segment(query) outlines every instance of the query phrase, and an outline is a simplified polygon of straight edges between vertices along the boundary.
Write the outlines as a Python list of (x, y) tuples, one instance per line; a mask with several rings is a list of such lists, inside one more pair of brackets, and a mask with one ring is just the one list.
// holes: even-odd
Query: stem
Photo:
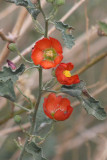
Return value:
[(40, 0), (38, 0), (39, 8), (44, 18), (45, 21), (46, 19), (46, 17), (44, 11), (42, 9)]
[(29, 61), (21, 55), (19, 51), (17, 49), (17, 54), (26, 62), (32, 64), (34, 63), (30, 61)]
[(26, 111), (30, 112), (32, 111), (16, 103), (14, 103), (14, 105)]
[[(32, 135), (34, 133), (36, 122), (36, 118), (37, 112), (41, 98), (42, 94), (42, 67), (40, 66), (38, 70), (39, 70), (39, 92), (37, 102), (35, 107), (34, 112), (32, 119), (32, 125), (30, 129), (30, 133), (28, 134)], [(44, 18), (45, 22), (45, 35), (43, 36), (47, 37), (48, 31), (48, 20), (45, 15), (41, 7), (41, 5), (40, 0), (38, 0), (39, 8)], [(26, 141), (22, 150), (21, 154), (19, 158), (19, 160), (22, 160), (23, 156), (26, 146), (28, 143), (29, 137), (27, 137)]]
[(45, 33), (44, 37), (47, 37), (48, 31), (48, 20), (50, 19), (45, 19)]
[(20, 88), (16, 85), (16, 87), (19, 91), (29, 102), (31, 106), (32, 109), (33, 107), (33, 105), (31, 99), (24, 94), (23, 93)]
[(45, 22), (45, 32), (44, 37), (47, 37), (48, 31), (48, 23), (49, 19), (47, 18), (46, 17), (46, 16), (43, 10), (42, 9), (40, 0), (38, 0), (39, 8), (44, 18)]
[(48, 90), (49, 89), (44, 89), (41, 91), (46, 92), (51, 92), (56, 93), (60, 93), (60, 91)]
[[(32, 119), (32, 125), (30, 129), (30, 133), (28, 134), (32, 135), (34, 132), (36, 122), (36, 118), (37, 112), (39, 105), (42, 93), (42, 67), (40, 67), (39, 70), (39, 94), (37, 102), (35, 108), (34, 113)], [(22, 160), (23, 156), (26, 146), (28, 143), (29, 137), (27, 137), (26, 141), (20, 156), (19, 159), (20, 160)]]
[(37, 102), (35, 107), (34, 114), (32, 120), (32, 124), (30, 133), (32, 134), (34, 131), (36, 122), (36, 118), (37, 112), (39, 105), (42, 93), (42, 67), (40, 67), (39, 70), (39, 94)]
[(23, 72), (26, 72), (31, 69), (38, 68), (36, 69), (40, 68), (37, 66), (33, 66), (28, 68)]

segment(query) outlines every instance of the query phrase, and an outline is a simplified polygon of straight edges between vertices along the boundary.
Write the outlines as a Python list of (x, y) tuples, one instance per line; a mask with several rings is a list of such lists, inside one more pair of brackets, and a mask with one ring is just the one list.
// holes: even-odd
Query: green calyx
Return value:
[(57, 6), (60, 6), (65, 4), (65, 0), (56, 0), (55, 3)]
[(52, 111), (51, 115), (54, 119), (54, 116), (55, 112), (53, 112)]
[(17, 51), (17, 47), (15, 43), (10, 43), (8, 46), (8, 47), (12, 52)]
[(50, 49), (46, 49), (44, 52), (44, 56), (45, 60), (51, 61), (55, 61), (53, 60), (55, 59), (57, 55), (56, 51), (52, 48), (48, 48)]

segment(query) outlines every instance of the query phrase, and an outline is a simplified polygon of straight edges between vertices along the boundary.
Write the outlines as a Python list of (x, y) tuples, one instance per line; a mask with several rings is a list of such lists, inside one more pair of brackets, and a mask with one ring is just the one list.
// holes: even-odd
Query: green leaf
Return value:
[(4, 97), (14, 102), (16, 98), (14, 90), (14, 86), (13, 86), (16, 81), (18, 80), (18, 76), (22, 74), (24, 72), (25, 68), (25, 67), (22, 63), (18, 69), (14, 71), (10, 68), (6, 67), (3, 68), (3, 71), (0, 71), (0, 96)]
[(5, 81), (6, 82), (0, 81), (0, 96), (3, 97), (4, 97), (14, 102), (16, 98), (14, 90), (13, 83), (11, 80), (10, 78), (9, 80)]
[[(36, 122), (36, 133), (37, 133), (43, 129), (44, 131), (44, 127), (45, 129), (47, 125), (52, 125), (50, 124), (54, 121), (50, 119), (45, 115), (43, 108), (43, 106), (44, 98), (42, 97), (41, 99), (37, 113)], [(48, 131), (47, 130), (47, 132), (48, 132)]]
[(99, 102), (100, 101), (95, 100), (93, 97), (85, 98), (82, 97), (83, 102), (83, 106), (86, 110), (88, 114), (90, 114), (94, 116), (99, 120), (105, 120), (107, 116), (106, 112), (105, 112), (103, 107), (102, 109), (102, 107)]
[(102, 120), (106, 119), (107, 115), (106, 113), (100, 104), (99, 101), (96, 100), (92, 97), (91, 97), (86, 88), (85, 83), (85, 82), (81, 80), (80, 83), (74, 84), (69, 86), (65, 85), (62, 85), (61, 90), (62, 92), (70, 95), (77, 98), (81, 103), (82, 101), (83, 106), (87, 112), (87, 113), (92, 115), (96, 117), (98, 120)]
[(55, 22), (55, 24), (56, 28), (62, 32), (62, 37), (64, 40), (64, 42), (67, 48), (72, 48), (75, 43), (74, 42), (75, 39), (74, 38), (72, 34), (72, 29), (74, 29), (70, 26), (59, 21), (60, 22)]
[(0, 81), (7, 82), (5, 81), (10, 80), (14, 83), (18, 80), (18, 76), (22, 74), (24, 72), (25, 68), (24, 64), (21, 64), (19, 68), (18, 69), (14, 71), (10, 68), (6, 67), (3, 68), (3, 71), (0, 71)]
[(83, 90), (85, 86), (85, 82), (81, 80), (80, 83), (74, 84), (69, 86), (67, 85), (62, 85), (61, 90), (61, 92), (66, 93), (74, 97), (78, 97), (82, 95), (82, 90)]
[(32, 1), (29, 0), (6, 0), (7, 2), (14, 3), (17, 5), (24, 6), (35, 20), (36, 20), (36, 18), (40, 12), (40, 10), (36, 8), (34, 4), (30, 2)]
[(33, 156), (34, 160), (47, 160), (43, 157), (42, 152), (42, 148), (38, 147), (34, 142), (29, 142), (31, 143), (27, 144), (26, 148), (25, 148), (27, 152), (31, 154)]
[(103, 22), (99, 22), (100, 29), (105, 33), (107, 34), (107, 23)]

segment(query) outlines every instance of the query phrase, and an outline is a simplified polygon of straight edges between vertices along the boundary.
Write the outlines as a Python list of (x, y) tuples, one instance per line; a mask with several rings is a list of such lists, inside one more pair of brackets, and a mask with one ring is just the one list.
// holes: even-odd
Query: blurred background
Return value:
[[(80, 103), (74, 98), (70, 97), (66, 95), (71, 101), (71, 106), (75, 108), (71, 117), (67, 120), (63, 122), (58, 122), (55, 127), (54, 131), (48, 138), (45, 144), (44, 149), (46, 156), (50, 160), (107, 160), (107, 120), (101, 121), (96, 120), (93, 116), (87, 114), (85, 110), (82, 108)], [(49, 34), (60, 41), (63, 47), (63, 52), (65, 56), (62, 62), (72, 62), (75, 66), (74, 71), (78, 71), (82, 67), (86, 65), (94, 58), (106, 52), (107, 52), (107, 36), (98, 36), (98, 22), (101, 21), (107, 22), (107, 0), (66, 0), (65, 5), (60, 7), (55, 19), (64, 21), (64, 23), (71, 25), (74, 29), (73, 34), (75, 38), (75, 45), (71, 50), (66, 48), (60, 33), (58, 30), (51, 29), (52, 25), (49, 26)], [(35, 26), (30, 15), (23, 7), (19, 7), (13, 4), (8, 3), (3, 0), (0, 0), (0, 30), (5, 36), (9, 35), (8, 38), (14, 38), (16, 42), (21, 53), (27, 57), (30, 61), (31, 49), (36, 41), (42, 36), (35, 30)], [(22, 117), (22, 121), (25, 129), (29, 129), (29, 119), (27, 114), (15, 106), (10, 102), (0, 96), (0, 160), (17, 160), (20, 152), (18, 148), (14, 142), (14, 139), (17, 139), (23, 143), (25, 138), (23, 133), (18, 126), (14, 122), (13, 118), (15, 114), (20, 114)], [(84, 80), (90, 93), (97, 99), (100, 101), (102, 105), (107, 112), (107, 56), (97, 63), (80, 74), (80, 79)], [(38, 72), (34, 70), (30, 70), (21, 76), (20, 77), (17, 83), (18, 85), (25, 94), (30, 97), (33, 102), (35, 102), (35, 97), (37, 96), (38, 86)], [(7, 47), (8, 41), (0, 37), (0, 67), (6, 64), (6, 59), (12, 60), (18, 67), (21, 62), (20, 58), (14, 53), (8, 51)], [(51, 5), (47, 4), (45, 0), (41, 0), (42, 6), (47, 16), (52, 9)], [(17, 96), (17, 102), (23, 105), (27, 104), (24, 98), (19, 93), (15, 87), (15, 89)], [(43, 75), (43, 81), (45, 82), (51, 78), (51, 70), (44, 70)], [(41, 13), (37, 18), (44, 27), (44, 23)], [(28, 156), (25, 160), (29, 160)]]

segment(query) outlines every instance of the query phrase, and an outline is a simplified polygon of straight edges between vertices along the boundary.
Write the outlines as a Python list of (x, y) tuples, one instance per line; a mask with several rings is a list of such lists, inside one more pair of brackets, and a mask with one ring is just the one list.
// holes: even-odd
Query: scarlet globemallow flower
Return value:
[(78, 75), (74, 75), (72, 76), (70, 72), (74, 67), (75, 66), (71, 63), (61, 63), (61, 65), (60, 63), (58, 67), (57, 67), (55, 72), (57, 79), (61, 84), (66, 85), (70, 85), (75, 84), (80, 82), (79, 77)]
[(62, 61), (63, 57), (62, 53), (62, 49), (61, 45), (59, 41), (55, 39), (50, 37), (48, 40), (48, 38), (44, 38), (36, 42), (36, 43), (32, 51), (32, 53), (31, 57), (35, 65), (40, 65), (45, 69), (47, 69), (55, 67)]
[(51, 119), (59, 121), (63, 121), (67, 119), (68, 119), (71, 114), (73, 110), (73, 109), (70, 105), (70, 101), (66, 98), (62, 98), (62, 96), (57, 96), (53, 93), (50, 93), (48, 97), (44, 99), (43, 108), (46, 115)]

